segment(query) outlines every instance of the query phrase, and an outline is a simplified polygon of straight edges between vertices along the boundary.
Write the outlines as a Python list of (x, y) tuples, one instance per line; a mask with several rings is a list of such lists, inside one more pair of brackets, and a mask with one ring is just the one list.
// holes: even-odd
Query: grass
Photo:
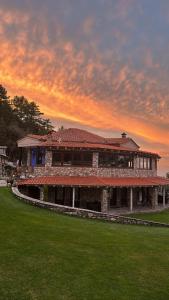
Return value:
[(165, 228), (153, 228), (149, 227), (113, 224), (64, 216), (45, 210), (24, 204), (13, 196), (8, 188), (0, 188), (0, 300), (31, 300), (35, 299), (42, 300), (54, 299), (59, 300), (148, 300), (169, 300), (169, 287), (168, 283), (169, 269), (169, 230)]
[(131, 214), (128, 216), (133, 217), (146, 220), (157, 221), (155, 222), (169, 223), (169, 211), (168, 209), (160, 212), (157, 212), (153, 213), (155, 212), (143, 213), (137, 213)]

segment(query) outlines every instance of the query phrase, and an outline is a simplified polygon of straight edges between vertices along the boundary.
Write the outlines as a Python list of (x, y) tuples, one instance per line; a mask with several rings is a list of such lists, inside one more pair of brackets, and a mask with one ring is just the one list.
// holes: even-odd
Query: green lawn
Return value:
[(133, 217), (141, 219), (149, 220), (159, 222), (165, 223), (169, 223), (169, 211), (168, 209), (160, 212), (152, 213), (154, 212), (146, 213), (140, 213), (130, 214), (129, 217)]
[(44, 300), (119, 300), (169, 300), (169, 228), (153, 228), (149, 227), (113, 224), (90, 220), (80, 219), (56, 214), (52, 212), (27, 205), (15, 198), (7, 188), (0, 188), (0, 300), (29, 300), (33, 299)]

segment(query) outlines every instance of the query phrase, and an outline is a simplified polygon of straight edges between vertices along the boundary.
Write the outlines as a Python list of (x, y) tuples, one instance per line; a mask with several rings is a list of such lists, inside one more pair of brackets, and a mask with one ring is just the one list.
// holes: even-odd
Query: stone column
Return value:
[(40, 188), (40, 200), (43, 201), (44, 201), (44, 187), (42, 185)]
[(154, 176), (157, 176), (157, 159), (153, 158), (152, 159), (152, 170), (154, 174)]
[(165, 204), (166, 192), (165, 187), (163, 187), (163, 204), (164, 208), (165, 206), (166, 202)]
[(137, 162), (139, 158), (136, 156), (134, 156), (133, 161), (133, 168), (135, 169), (139, 168), (137, 166)]
[(102, 191), (101, 207), (101, 212), (106, 213), (108, 213), (109, 207), (109, 194), (108, 189), (104, 188)]
[(99, 153), (95, 152), (93, 152), (93, 156), (92, 167), (94, 168), (98, 168), (99, 160)]
[(45, 156), (45, 166), (51, 167), (52, 165), (52, 151), (47, 150)]
[(156, 208), (158, 205), (158, 188), (156, 187), (152, 187), (150, 188), (149, 189), (149, 197), (151, 204), (152, 208)]
[(131, 186), (130, 191), (130, 211), (133, 211), (133, 189)]

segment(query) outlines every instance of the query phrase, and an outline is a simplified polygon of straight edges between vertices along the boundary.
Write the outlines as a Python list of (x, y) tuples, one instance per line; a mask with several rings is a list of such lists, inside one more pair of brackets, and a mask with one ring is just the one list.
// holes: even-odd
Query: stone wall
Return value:
[(56, 167), (48, 166), (48, 162), (45, 167), (35, 167), (34, 170), (34, 175), (37, 176), (88, 176), (109, 177), (153, 177), (157, 176), (157, 171), (155, 170), (148, 170), (126, 169), (106, 168), (101, 168), (81, 167), (66, 167), (68, 166), (60, 167), (61, 166)]
[(2, 176), (2, 163), (0, 161), (0, 176)]
[(162, 227), (168, 227), (169, 229), (169, 224), (156, 222), (145, 220), (134, 218), (123, 216), (108, 214), (100, 212), (83, 209), (76, 208), (65, 206), (60, 205), (52, 203), (46, 202), (31, 198), (20, 193), (16, 187), (12, 187), (12, 191), (18, 198), (22, 200), (26, 203), (43, 208), (51, 210), (55, 212), (62, 213), (69, 215), (85, 218), (96, 219), (116, 223), (134, 225), (140, 225)]

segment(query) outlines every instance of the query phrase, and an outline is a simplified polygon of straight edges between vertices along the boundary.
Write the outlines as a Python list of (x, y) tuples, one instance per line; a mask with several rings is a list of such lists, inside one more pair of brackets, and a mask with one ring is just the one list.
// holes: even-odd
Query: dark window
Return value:
[(56, 165), (71, 166), (92, 166), (92, 156), (93, 156), (92, 152), (83, 152), (77, 151), (71, 152), (73, 151), (54, 151), (53, 154), (52, 159), (52, 163), (55, 167)]
[(62, 165), (62, 154), (61, 156), (62, 153), (58, 151), (54, 151), (52, 154), (52, 164), (55, 165)]
[(123, 168), (133, 168), (133, 156), (131, 155), (120, 154), (116, 153), (102, 152), (103, 153), (99, 153), (99, 166), (102, 167), (106, 167)]
[(72, 164), (72, 153), (70, 152), (64, 152), (62, 153), (63, 161), (63, 165), (71, 166)]
[(81, 165), (82, 161), (82, 153), (80, 152), (74, 152), (73, 155), (73, 165)]
[(104, 153), (99, 153), (99, 166), (102, 167), (109, 167), (116, 166), (116, 158), (114, 154), (106, 152), (105, 153), (103, 152)]
[(92, 166), (93, 154), (92, 152), (83, 152), (83, 160), (85, 165)]

